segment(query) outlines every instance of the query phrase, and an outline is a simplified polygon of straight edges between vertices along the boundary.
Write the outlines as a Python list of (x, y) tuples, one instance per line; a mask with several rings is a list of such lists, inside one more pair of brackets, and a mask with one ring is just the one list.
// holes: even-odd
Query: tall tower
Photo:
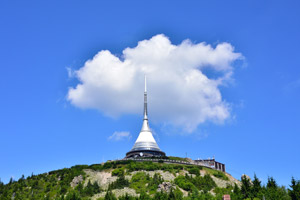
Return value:
[(133, 147), (130, 151), (126, 153), (126, 158), (133, 157), (162, 157), (166, 155), (163, 151), (161, 151), (156, 142), (149, 127), (148, 119), (147, 100), (147, 90), (146, 75), (145, 77), (145, 81), (144, 100), (144, 112), (143, 123), (142, 128), (138, 137)]

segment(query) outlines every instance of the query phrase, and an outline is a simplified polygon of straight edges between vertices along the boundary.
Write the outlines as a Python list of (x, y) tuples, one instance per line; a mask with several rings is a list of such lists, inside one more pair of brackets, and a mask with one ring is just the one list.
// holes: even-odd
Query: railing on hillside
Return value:
[(162, 159), (148, 159), (132, 158), (124, 158), (120, 160), (113, 160), (116, 161), (133, 160), (134, 161), (146, 161), (157, 162), (161, 162), (163, 161), (165, 163), (172, 163), (188, 165), (192, 165), (201, 166), (214, 169), (221, 171), (221, 170), (215, 168), (215, 167), (205, 163), (195, 163), (194, 161), (194, 163), (178, 160)]

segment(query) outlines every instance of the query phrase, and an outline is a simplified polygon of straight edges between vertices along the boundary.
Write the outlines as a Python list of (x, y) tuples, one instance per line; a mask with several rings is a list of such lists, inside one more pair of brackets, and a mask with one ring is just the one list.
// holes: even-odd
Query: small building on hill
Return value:
[(193, 161), (196, 162), (196, 163), (201, 165), (208, 166), (208, 167), (216, 169), (220, 171), (225, 172), (225, 164), (215, 161), (214, 157), (213, 159), (198, 159)]

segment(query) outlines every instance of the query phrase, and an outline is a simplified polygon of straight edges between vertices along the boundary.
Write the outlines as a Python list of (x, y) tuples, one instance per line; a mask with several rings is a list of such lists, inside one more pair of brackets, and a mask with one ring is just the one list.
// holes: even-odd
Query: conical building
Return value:
[(149, 127), (148, 119), (147, 104), (147, 94), (146, 75), (145, 77), (145, 82), (144, 103), (144, 115), (142, 128), (140, 133), (133, 147), (130, 151), (126, 153), (126, 158), (133, 157), (165, 157), (165, 152), (161, 151), (156, 142)]

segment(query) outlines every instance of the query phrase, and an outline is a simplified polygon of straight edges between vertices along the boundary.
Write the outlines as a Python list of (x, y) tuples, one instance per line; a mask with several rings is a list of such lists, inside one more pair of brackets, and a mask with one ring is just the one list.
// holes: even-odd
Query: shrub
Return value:
[(116, 176), (121, 177), (119, 176), (124, 176), (124, 169), (122, 168), (116, 168), (118, 169), (114, 169), (112, 172), (112, 176)]
[(149, 182), (150, 180), (149, 174), (148, 176), (145, 172), (139, 172), (133, 175), (131, 180), (130, 183), (130, 187), (134, 189), (139, 193), (140, 193), (146, 190), (146, 188), (145, 184)]
[(188, 171), (190, 174), (195, 174), (197, 176), (201, 175), (200, 174), (199, 168), (195, 167), (191, 167), (193, 168), (189, 168)]
[(90, 181), (89, 181), (86, 187), (82, 189), (80, 185), (82, 184), (80, 184), (78, 185), (77, 190), (80, 191), (81, 191), (82, 196), (93, 196), (93, 195), (101, 192), (101, 190), (97, 182), (95, 181), (92, 185)]
[(117, 200), (117, 199), (113, 193), (109, 190), (108, 190), (104, 198), (106, 200)]
[(129, 181), (125, 179), (124, 175), (122, 175), (118, 177), (117, 180), (109, 185), (109, 189), (121, 189), (125, 187), (128, 187), (129, 185)]
[(151, 177), (150, 180), (148, 184), (147, 189), (152, 193), (156, 191), (158, 187), (158, 185), (162, 183), (164, 181), (161, 175), (157, 173), (155, 173), (152, 179)]
[(175, 180), (174, 180), (177, 185), (181, 188), (188, 191), (193, 191), (191, 190), (196, 187), (194, 185), (190, 180), (191, 178), (187, 176), (183, 176), (181, 175), (177, 177), (176, 176)]
[(229, 180), (229, 178), (225, 175), (226, 174), (222, 172), (217, 170), (207, 168), (203, 168), (206, 169), (204, 170), (208, 172), (217, 178), (219, 178), (225, 180)]

